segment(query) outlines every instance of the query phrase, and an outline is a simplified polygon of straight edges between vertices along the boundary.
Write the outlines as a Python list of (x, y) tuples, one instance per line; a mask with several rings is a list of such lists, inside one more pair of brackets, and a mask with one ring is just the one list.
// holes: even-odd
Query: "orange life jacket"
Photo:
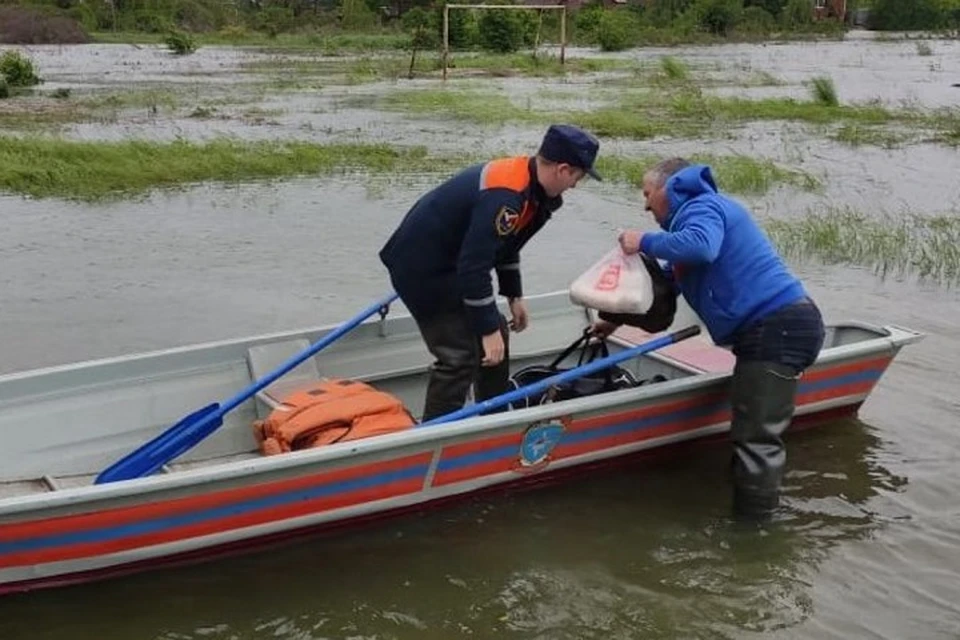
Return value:
[(416, 422), (399, 399), (362, 382), (338, 379), (326, 379), (306, 388), (294, 392), (283, 398), (282, 402), (266, 419), (253, 422), (254, 433), (263, 454), (270, 455), (410, 429)]

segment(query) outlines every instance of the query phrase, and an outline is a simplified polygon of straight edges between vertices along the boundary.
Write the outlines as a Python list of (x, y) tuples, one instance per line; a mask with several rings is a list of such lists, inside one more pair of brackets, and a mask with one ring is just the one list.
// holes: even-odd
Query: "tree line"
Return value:
[[(438, 43), (442, 29), (442, 3), (431, 0), (33, 0), (29, 2), (0, 2), (0, 42), (43, 41), (68, 41), (83, 41), (86, 34), (97, 32), (167, 33), (177, 30), (241, 37), (249, 33), (272, 35), (318, 31), (371, 32), (402, 29), (418, 38), (420, 46)], [(649, 43), (679, 41), (702, 33), (720, 38), (732, 35), (761, 36), (774, 33), (844, 28), (837, 20), (814, 21), (813, 0), (630, 0), (626, 6), (607, 8), (594, 0), (573, 11), (568, 24), (568, 41), (578, 44), (596, 44), (609, 51)], [(457, 48), (482, 48), (507, 51), (534, 44), (537, 40), (556, 41), (560, 37), (558, 12), (477, 11), (451, 11), (450, 44)], [(960, 30), (960, 0), (849, 0), (848, 17), (861, 7), (869, 8), (869, 27), (880, 30)]]

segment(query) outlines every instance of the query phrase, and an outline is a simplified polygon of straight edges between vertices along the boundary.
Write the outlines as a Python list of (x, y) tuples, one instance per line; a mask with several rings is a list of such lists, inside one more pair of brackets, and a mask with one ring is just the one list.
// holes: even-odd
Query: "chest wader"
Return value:
[(732, 468), (734, 485), (734, 514), (766, 520), (779, 504), (780, 487), (786, 460), (786, 452), (782, 437), (794, 414), (796, 393), (799, 378), (794, 367), (774, 362), (738, 360), (733, 373), (730, 396), (732, 411), (731, 437), (733, 444)]

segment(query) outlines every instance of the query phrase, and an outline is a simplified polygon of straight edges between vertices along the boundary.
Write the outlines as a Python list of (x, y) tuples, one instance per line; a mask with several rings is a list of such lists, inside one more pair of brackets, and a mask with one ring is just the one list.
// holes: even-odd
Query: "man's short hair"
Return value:
[(691, 165), (691, 162), (681, 157), (672, 157), (659, 162), (653, 167), (647, 171), (647, 175), (653, 179), (657, 187), (661, 186), (675, 173)]

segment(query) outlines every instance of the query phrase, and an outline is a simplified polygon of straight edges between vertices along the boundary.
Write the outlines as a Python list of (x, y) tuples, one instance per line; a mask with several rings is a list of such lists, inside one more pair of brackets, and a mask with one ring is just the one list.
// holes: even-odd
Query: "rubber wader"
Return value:
[(773, 362), (748, 361), (736, 363), (731, 387), (733, 459), (732, 466), (734, 489), (733, 508), (736, 515), (754, 519), (768, 520), (778, 506), (780, 487), (786, 460), (786, 451), (781, 437), (793, 417), (795, 398), (799, 378), (794, 368)]

